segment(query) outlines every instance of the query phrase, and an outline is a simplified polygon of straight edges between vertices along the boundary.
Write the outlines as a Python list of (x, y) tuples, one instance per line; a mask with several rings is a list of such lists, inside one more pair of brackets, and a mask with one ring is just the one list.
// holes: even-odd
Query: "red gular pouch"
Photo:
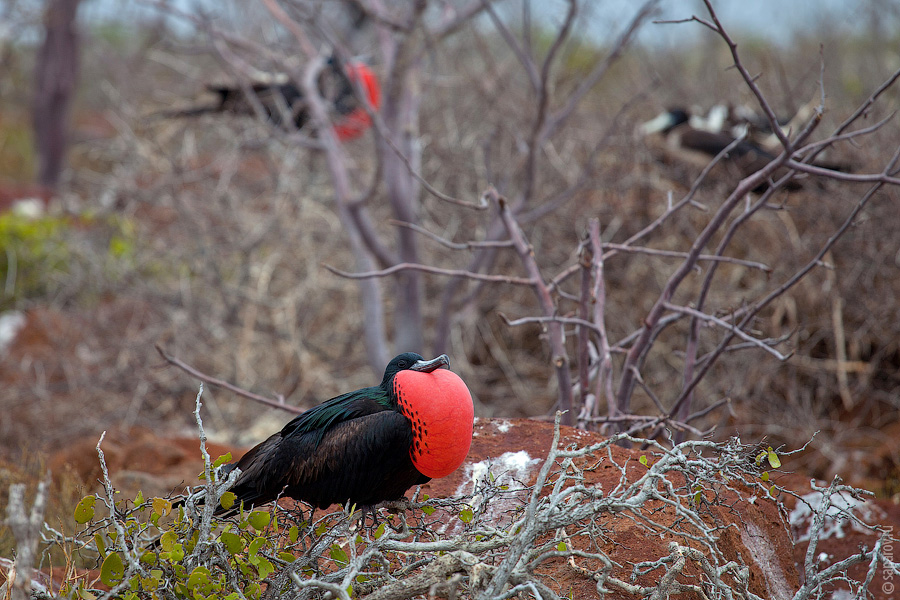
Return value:
[(448, 369), (438, 369), (429, 373), (407, 370), (398, 372), (394, 380), (396, 395), (401, 412), (410, 420), (413, 431), (413, 443), (410, 448), (410, 456), (415, 467), (425, 476), (435, 478), (447, 476), (458, 468), (464, 461), (471, 445), (474, 421), (474, 407), (470, 392), (460, 377)]
[[(336, 136), (342, 141), (347, 141), (360, 137), (372, 126), (372, 118), (359, 103), (353, 110), (335, 119), (333, 125)], [(378, 110), (380, 106), (380, 86), (376, 76), (368, 65), (358, 62), (354, 62), (346, 65), (346, 72), (349, 79), (360, 85), (373, 109)]]

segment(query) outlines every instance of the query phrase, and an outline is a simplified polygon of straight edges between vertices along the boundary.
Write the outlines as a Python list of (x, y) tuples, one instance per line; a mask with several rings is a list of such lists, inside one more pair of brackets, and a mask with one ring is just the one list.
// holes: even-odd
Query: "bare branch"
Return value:
[(727, 330), (733, 334), (773, 355), (780, 361), (786, 361), (791, 355), (783, 355), (760, 339), (751, 336), (742, 330), (737, 328), (733, 323), (729, 323), (712, 315), (707, 314), (689, 307), (676, 305), (666, 302), (664, 305), (666, 309), (688, 315), (707, 322), (713, 323)]
[(480, 248), (510, 248), (514, 246), (510, 240), (497, 241), (475, 241), (459, 243), (452, 242), (429, 231), (423, 227), (416, 224), (392, 219), (389, 223), (396, 226), (409, 228), (450, 249), (457, 250), (464, 250)]
[(603, 78), (628, 45), (636, 32), (647, 18), (656, 10), (659, 0), (647, 0), (639, 9), (628, 25), (615, 42), (602, 61), (598, 61), (573, 92), (569, 96), (564, 106), (559, 109), (548, 118), (541, 135), (542, 139), (546, 139), (553, 135), (564, 122), (568, 119), (591, 89)]
[(536, 64), (530, 54), (520, 45), (511, 31), (495, 11), (490, 0), (482, 0), (482, 4), (490, 17), (493, 24), (518, 60), (527, 75), (533, 91), (537, 93), (540, 88), (540, 75)]
[[(501, 218), (523, 264), (530, 277), (531, 285), (545, 317), (556, 316), (557, 309), (548, 287), (541, 274), (533, 253), (511, 211), (507, 201), (492, 189), (487, 192), (499, 205)], [(548, 329), (551, 353), (551, 362), (557, 374), (559, 407), (564, 412), (563, 422), (568, 425), (574, 425), (576, 415), (572, 413), (572, 389), (568, 355), (565, 345), (565, 332), (561, 323), (550, 322)]]
[[(793, 148), (792, 143), (780, 128), (777, 117), (756, 83), (756, 79), (747, 71), (740, 58), (737, 51), (737, 45), (723, 27), (709, 0), (703, 0), (708, 12), (715, 25), (701, 19), (696, 20), (705, 25), (717, 33), (727, 44), (734, 61), (734, 66), (742, 76), (747, 86), (756, 98), (759, 105), (764, 112), (774, 133), (781, 143), (786, 152), (791, 152)], [(816, 119), (821, 118), (821, 112), (819, 112)]]
[[(818, 251), (815, 256), (808, 261), (805, 266), (796, 272), (781, 285), (751, 306), (743, 320), (736, 326), (740, 329), (745, 326), (751, 319), (776, 298), (783, 294), (801, 280), (814, 268), (821, 265), (825, 255), (852, 225), (858, 215), (868, 203), (883, 186), (885, 182), (878, 182), (871, 187), (850, 212), (842, 224), (829, 238)], [(703, 365), (672, 406), (677, 407), (691, 392), (711, 367), (717, 357), (727, 348), (732, 336), (728, 335), (722, 340)], [(894, 171), (900, 159), (900, 147), (882, 172), (886, 174)]]
[(326, 264), (322, 266), (331, 272), (339, 276), (350, 279), (361, 279), (385, 277), (406, 270), (412, 270), (452, 277), (461, 277), (474, 280), (498, 283), (532, 286), (534, 282), (530, 279), (498, 275), (490, 275), (461, 270), (439, 268), (417, 263), (401, 263), (386, 269), (375, 271), (360, 272), (354, 273), (340, 270)]
[(575, 325), (589, 329), (597, 333), (601, 330), (592, 322), (581, 318), (557, 316), (546, 316), (524, 317), (512, 320), (502, 313), (497, 313), (508, 326), (514, 327), (527, 324), (540, 323), (558, 323)]
[(11, 583), (10, 596), (12, 600), (29, 600), (32, 596), (32, 585), (33, 573), (41, 530), (43, 525), (50, 479), (49, 474), (39, 482), (33, 504), (29, 513), (26, 508), (25, 499), (25, 484), (18, 483), (10, 485), (8, 498), (6, 523), (12, 532), (15, 542), (16, 554), (14, 572), (7, 572), (7, 582)]
[[(632, 253), (638, 253), (656, 256), (678, 258), (686, 258), (690, 255), (686, 252), (655, 249), (646, 247), (612, 243), (603, 243), (603, 248), (610, 250), (604, 254), (604, 259), (607, 259), (619, 252)], [(762, 263), (732, 257), (702, 254), (697, 257), (697, 261), (707, 261), (724, 262), (761, 270), (767, 273), (772, 272), (772, 268)]]
[(225, 381), (205, 374), (185, 363), (177, 358), (170, 355), (163, 350), (161, 346), (157, 345), (155, 347), (157, 351), (164, 360), (170, 364), (182, 370), (200, 381), (225, 389), (243, 397), (273, 408), (277, 408), (291, 413), (298, 414), (302, 413), (303, 409), (290, 405), (285, 403), (285, 397), (279, 394), (274, 399), (258, 395), (233, 385)]

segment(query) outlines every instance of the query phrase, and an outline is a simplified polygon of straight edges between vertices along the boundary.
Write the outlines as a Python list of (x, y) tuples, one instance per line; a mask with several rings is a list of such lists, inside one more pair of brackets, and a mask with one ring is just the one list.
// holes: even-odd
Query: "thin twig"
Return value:
[(681, 306), (666, 302), (664, 305), (666, 309), (688, 315), (704, 321), (716, 324), (749, 343), (753, 344), (771, 354), (781, 361), (787, 360), (791, 355), (784, 355), (779, 352), (759, 339), (751, 336), (742, 330), (737, 328), (733, 323), (729, 323), (717, 317), (710, 315), (689, 307)]
[(163, 350), (161, 346), (156, 345), (155, 348), (164, 360), (170, 364), (184, 371), (193, 377), (201, 381), (230, 391), (238, 395), (268, 406), (296, 414), (304, 413), (303, 409), (285, 403), (285, 397), (279, 394), (273, 399), (250, 392), (225, 381), (205, 374), (185, 363), (177, 358), (170, 355)]
[(459, 243), (453, 242), (438, 235), (417, 224), (393, 219), (388, 221), (388, 223), (395, 226), (408, 228), (427, 237), (432, 240), (448, 248), (455, 250), (465, 250), (479, 248), (509, 248), (513, 247), (512, 241), (506, 240), (498, 240), (474, 241)]
[(322, 266), (331, 272), (339, 276), (350, 279), (378, 278), (388, 276), (406, 270), (413, 270), (451, 277), (461, 277), (474, 280), (499, 283), (530, 286), (534, 283), (531, 279), (497, 275), (489, 275), (463, 270), (438, 268), (427, 265), (414, 263), (402, 263), (383, 270), (353, 273), (345, 271), (323, 264)]

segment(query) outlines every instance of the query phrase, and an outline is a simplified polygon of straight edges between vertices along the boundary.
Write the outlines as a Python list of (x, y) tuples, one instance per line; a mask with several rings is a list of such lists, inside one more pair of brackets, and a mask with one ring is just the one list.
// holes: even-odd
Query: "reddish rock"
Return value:
[[(112, 482), (117, 489), (128, 495), (133, 495), (140, 490), (146, 496), (162, 496), (182, 490), (185, 485), (196, 485), (204, 466), (197, 438), (161, 438), (149, 429), (135, 427), (125, 432), (109, 432), (101, 445)], [(102, 472), (96, 447), (100, 436), (82, 438), (52, 455), (48, 465), (54, 473), (66, 470), (73, 472), (89, 486), (97, 485), (102, 476)], [(232, 447), (208, 441), (207, 450), (213, 459), (232, 451)]]

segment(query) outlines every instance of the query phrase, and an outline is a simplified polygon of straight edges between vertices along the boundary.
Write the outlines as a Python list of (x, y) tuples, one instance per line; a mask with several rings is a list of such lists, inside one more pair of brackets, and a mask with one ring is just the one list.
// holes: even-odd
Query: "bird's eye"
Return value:
[(406, 367), (408, 363), (407, 362), (406, 360), (402, 360), (398, 362), (398, 366), (401, 367)]

